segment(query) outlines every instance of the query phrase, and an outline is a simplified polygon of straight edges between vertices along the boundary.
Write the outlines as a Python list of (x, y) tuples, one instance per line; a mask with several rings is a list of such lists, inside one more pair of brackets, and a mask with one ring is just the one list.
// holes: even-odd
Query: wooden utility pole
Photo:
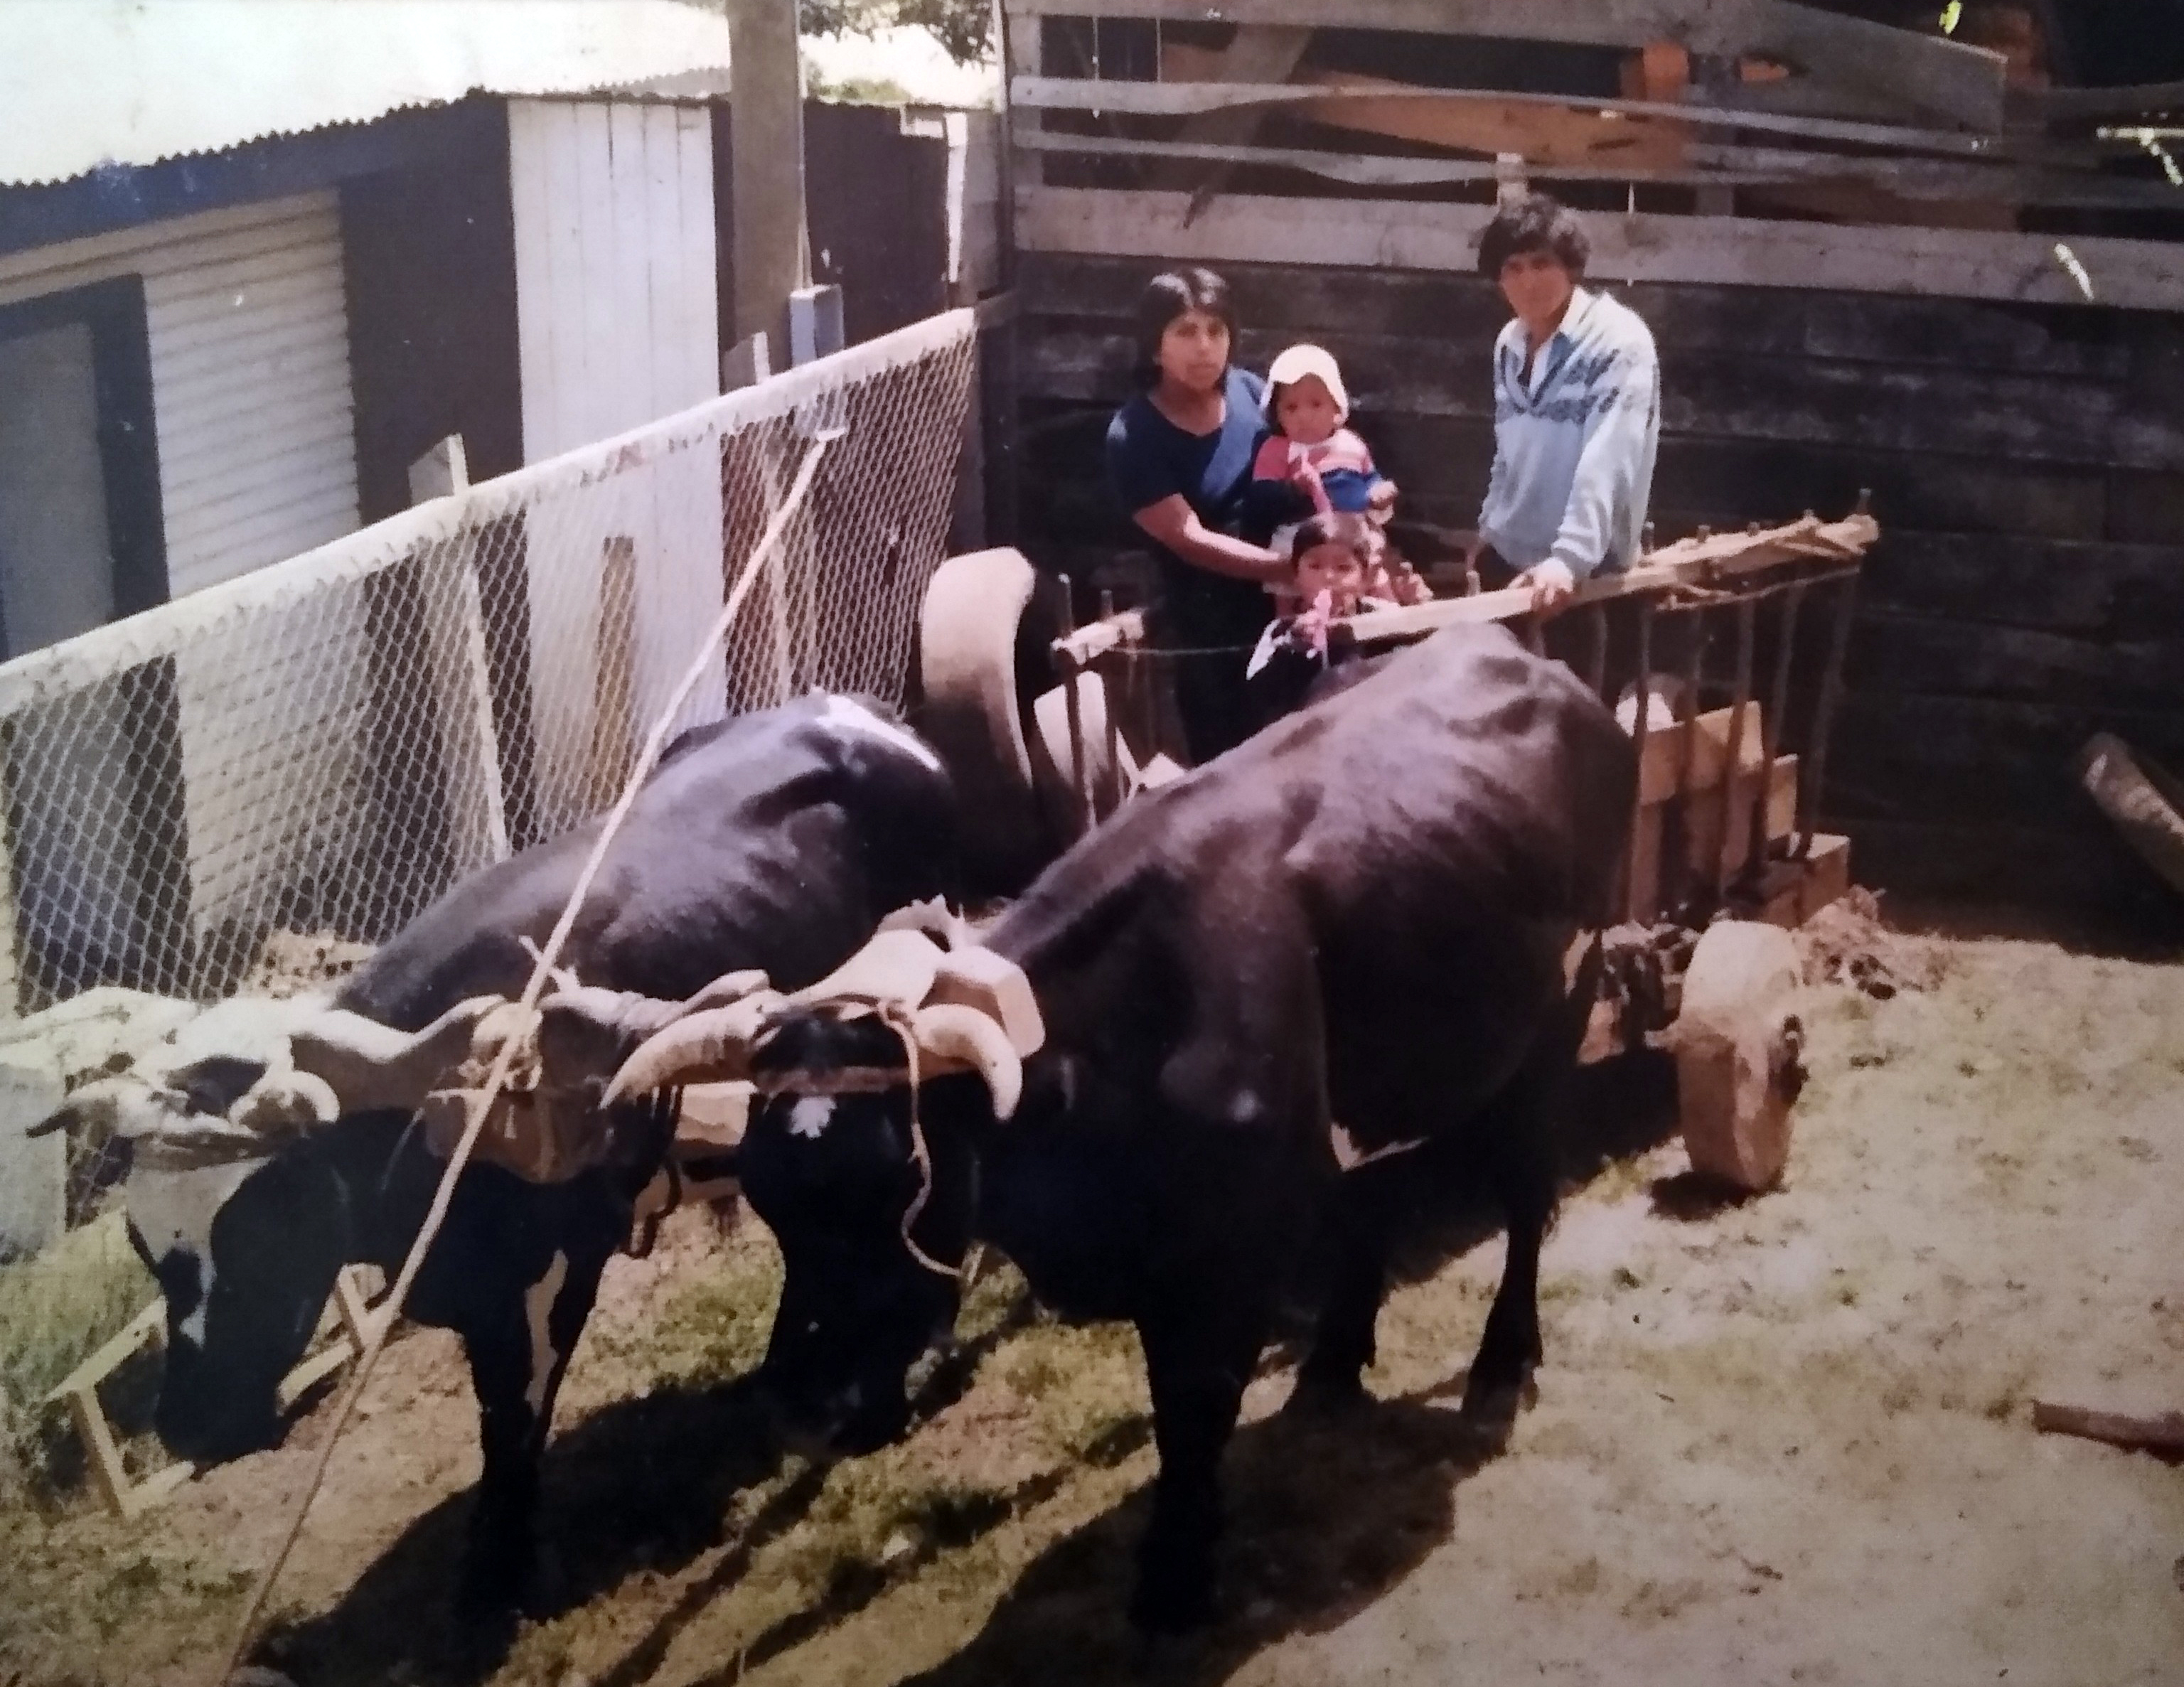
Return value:
[(739, 342), (763, 331), (773, 347), (785, 347), (788, 296), (811, 281), (805, 208), (803, 129), (796, 0), (729, 0), (731, 38), (734, 334)]

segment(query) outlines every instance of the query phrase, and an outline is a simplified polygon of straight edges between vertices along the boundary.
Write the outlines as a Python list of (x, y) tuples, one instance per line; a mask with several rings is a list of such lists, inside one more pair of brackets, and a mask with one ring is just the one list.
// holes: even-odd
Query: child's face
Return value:
[(1300, 554), (1295, 562), (1296, 590), (1309, 606), (1323, 591), (1329, 595), (1334, 614), (1342, 615), (1354, 611), (1363, 587), (1363, 566), (1355, 549), (1346, 543), (1328, 543), (1313, 547)]
[(1332, 395), (1318, 376), (1307, 375), (1279, 387), (1274, 400), (1275, 416), (1284, 436), (1301, 444), (1318, 444), (1329, 439), (1340, 426), (1340, 416)]

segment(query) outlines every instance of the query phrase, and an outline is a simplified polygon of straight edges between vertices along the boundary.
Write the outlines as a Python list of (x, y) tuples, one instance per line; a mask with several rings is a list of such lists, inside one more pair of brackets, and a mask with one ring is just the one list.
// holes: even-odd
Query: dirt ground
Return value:
[[(1808, 1088), (1786, 1185), (1760, 1199), (1725, 1204), (1685, 1177), (1658, 1062), (1596, 1070), (1591, 1126), (1543, 1270), (1547, 1362), (1505, 1449), (1477, 1445), (1452, 1402), (1499, 1269), (1501, 1244), (1452, 1219), (1416, 1250), (1416, 1273), (1384, 1313), (1374, 1409), (1340, 1428), (1275, 1421), (1289, 1374), (1270, 1355), (1229, 1459), (1222, 1618), (1208, 1636), (1140, 1656), (1119, 1614), (1153, 1461), (1135, 1339), (1122, 1328), (1062, 1328), (1025, 1308), (1007, 1272), (988, 1277), (965, 1311), (965, 1351), (927, 1383), (932, 1415), (902, 1447), (825, 1471), (766, 1451), (738, 1383), (763, 1346), (775, 1271), (763, 1229), (684, 1215), (651, 1261), (618, 1263), (572, 1372), (548, 1463), (544, 1512), (557, 1612), (503, 1636), (458, 1636), (443, 1612), (477, 1456), (466, 1379), (451, 1341), (424, 1333), (393, 1346), (274, 1601), (280, 1620), (260, 1658), (302, 1687), (388, 1683), (691, 1687), (695, 1684), (1239, 1683), (1973, 1683), (2088, 1687), (2184, 1680), (2184, 1473), (2147, 1456), (2033, 1431), (2034, 1397), (2149, 1410), (2184, 1407), (2184, 967), (2086, 956), (2025, 940), (1869, 941), (1854, 931), (1816, 944), (1816, 968), (1848, 978), (1814, 995)], [(249, 1578), (270, 1552), (326, 1423), (323, 1402), (281, 1449), (203, 1477), (136, 1525), (110, 1522), (79, 1495), (0, 1519), (0, 1684), (207, 1683)]]

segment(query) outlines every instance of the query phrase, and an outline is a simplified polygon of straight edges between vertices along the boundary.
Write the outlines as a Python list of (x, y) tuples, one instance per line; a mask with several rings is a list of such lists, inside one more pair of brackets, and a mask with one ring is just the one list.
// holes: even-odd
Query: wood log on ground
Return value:
[(2148, 1416), (2095, 1409), (2066, 1403), (2036, 1400), (2033, 1410), (2033, 1426), (2038, 1430), (2098, 1440), (2129, 1450), (2147, 1451), (2166, 1458), (2184, 1459), (2184, 1411), (2172, 1411)]
[(2121, 739), (2105, 732), (2093, 735), (2081, 753), (2077, 769), (2084, 788), (2135, 851), (2175, 889), (2184, 894), (2184, 789), (2150, 760), (2142, 761)]

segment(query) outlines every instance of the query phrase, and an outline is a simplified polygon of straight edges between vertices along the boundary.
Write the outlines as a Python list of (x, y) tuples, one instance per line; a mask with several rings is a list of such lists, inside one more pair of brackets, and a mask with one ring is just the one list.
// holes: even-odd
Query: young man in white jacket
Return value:
[(1479, 544), (1531, 587), (1542, 612), (1556, 610), (1592, 573), (1627, 568), (1639, 554), (1658, 446), (1661, 387), (1655, 342), (1642, 320), (1622, 303), (1581, 286), (1590, 245), (1575, 216), (1547, 195), (1534, 193), (1503, 206), (1480, 238), (1480, 272), (1498, 283), (1514, 315), (1494, 348), (1496, 452), (1479, 526)]

